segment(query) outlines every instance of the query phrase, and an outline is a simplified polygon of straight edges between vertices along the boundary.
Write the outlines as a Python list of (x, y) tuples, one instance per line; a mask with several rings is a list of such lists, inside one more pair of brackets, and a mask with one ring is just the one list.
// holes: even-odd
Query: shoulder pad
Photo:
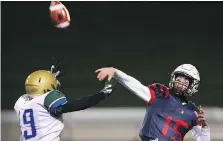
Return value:
[(169, 96), (169, 88), (166, 86), (160, 83), (154, 83), (150, 85), (149, 84), (149, 88), (153, 89), (155, 91), (156, 95), (158, 95), (162, 96), (166, 98)]
[(59, 105), (61, 105), (61, 102), (63, 104), (67, 101), (65, 96), (61, 91), (55, 90), (50, 92), (49, 92), (47, 96), (45, 97), (44, 104), (45, 107), (50, 108), (52, 105), (54, 106), (56, 105), (53, 105), (55, 103), (59, 101)]

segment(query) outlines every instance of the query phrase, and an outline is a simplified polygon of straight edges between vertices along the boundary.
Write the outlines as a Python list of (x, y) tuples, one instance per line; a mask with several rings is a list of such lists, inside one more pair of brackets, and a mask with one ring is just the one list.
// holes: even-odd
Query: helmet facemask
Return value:
[(193, 78), (189, 75), (185, 74), (187, 73), (179, 72), (175, 72), (171, 75), (171, 79), (169, 85), (172, 90), (177, 94), (180, 95), (188, 96), (192, 96), (199, 90), (197, 90), (199, 85), (199, 81)]

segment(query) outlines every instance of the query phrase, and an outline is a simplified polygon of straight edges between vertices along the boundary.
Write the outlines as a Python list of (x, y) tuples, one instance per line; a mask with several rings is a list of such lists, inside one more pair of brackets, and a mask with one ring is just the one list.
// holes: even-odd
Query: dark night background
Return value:
[[(2, 2), (2, 76), (2, 109), (12, 109), (17, 98), (24, 93), (24, 83), (27, 76), (33, 71), (37, 69), (49, 69), (52, 62), (51, 57), (54, 56), (61, 60), (61, 71), (66, 75), (60, 80), (64, 88), (64, 92), (68, 98), (78, 97), (98, 92), (104, 86), (103, 82), (98, 82), (94, 72), (97, 68), (107, 66), (113, 66), (120, 69), (139, 80), (146, 85), (155, 81), (168, 84), (171, 72), (179, 65), (185, 63), (190, 63), (196, 66), (200, 72), (202, 82), (200, 86), (199, 91), (192, 99), (198, 104), (205, 106), (223, 106), (223, 84), (222, 80), (223, 64), (223, 15), (222, 11), (223, 5), (222, 1), (217, 3), (205, 2), (117, 2), (63, 2), (70, 12), (71, 18), (71, 26), (67, 29), (58, 29), (53, 26), (50, 20), (48, 10), (50, 2)], [(113, 95), (97, 106), (144, 106), (144, 102), (124, 88), (119, 85)]]

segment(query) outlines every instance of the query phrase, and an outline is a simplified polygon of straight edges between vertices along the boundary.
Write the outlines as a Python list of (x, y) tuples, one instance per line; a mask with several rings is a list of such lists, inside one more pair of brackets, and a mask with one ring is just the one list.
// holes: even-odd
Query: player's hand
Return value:
[(208, 125), (207, 121), (204, 115), (204, 111), (200, 105), (199, 109), (199, 113), (196, 112), (196, 114), (198, 118), (198, 124), (199, 124), (203, 127), (201, 128), (206, 128)]
[(62, 75), (60, 71), (60, 61), (57, 59), (53, 57), (54, 58), (52, 58), (54, 62), (52, 66), (51, 64), (50, 71), (48, 72), (50, 72), (55, 76), (57, 80), (58, 87), (57, 90), (60, 86), (61, 88), (61, 84), (59, 80), (59, 79)]
[(53, 59), (56, 63), (52, 65), (51, 66), (50, 71), (53, 75), (54, 74), (55, 77), (58, 78), (60, 77), (60, 61), (58, 59), (54, 58)]
[(111, 67), (107, 67), (105, 68), (101, 68), (96, 70), (95, 72), (98, 73), (97, 76), (97, 78), (101, 81), (108, 77), (109, 82), (115, 74), (116, 70), (115, 68)]

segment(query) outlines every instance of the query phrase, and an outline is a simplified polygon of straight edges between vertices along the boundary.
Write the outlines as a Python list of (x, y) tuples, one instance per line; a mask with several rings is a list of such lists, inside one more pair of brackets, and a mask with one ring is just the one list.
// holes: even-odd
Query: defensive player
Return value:
[(25, 82), (25, 87), (26, 93), (19, 98), (15, 104), (14, 108), (17, 114), (20, 124), (21, 132), (20, 141), (60, 141), (60, 135), (64, 127), (62, 119), (62, 114), (64, 113), (82, 110), (93, 106), (103, 100), (111, 94), (113, 85), (109, 81), (105, 86), (99, 93), (72, 100), (67, 100), (66, 96), (62, 92), (58, 90), (59, 82), (56, 77), (59, 76), (59, 71), (53, 73), (51, 68), (51, 71), (43, 70), (39, 70), (32, 73), (28, 76)]
[(122, 71), (111, 67), (109, 68), (102, 68), (95, 71), (98, 72), (97, 78), (100, 80), (104, 80), (107, 76), (109, 80), (113, 77), (117, 79), (122, 85), (145, 101), (147, 102), (146, 114), (139, 134), (142, 141), (149, 141), (153, 140), (164, 141), (182, 141), (186, 133), (191, 130), (192, 134), (196, 141), (210, 141), (210, 128), (207, 124), (207, 122), (204, 117), (204, 113), (203, 110), (196, 107), (195, 104), (187, 100), (187, 97), (194, 95), (198, 91), (198, 87), (200, 82), (200, 78), (198, 70), (194, 66), (190, 64), (183, 64), (178, 67), (173, 71), (171, 75), (171, 79), (169, 83), (169, 87), (163, 85), (158, 83), (152, 84), (148, 86), (145, 86), (139, 82), (139, 81), (123, 72)]

